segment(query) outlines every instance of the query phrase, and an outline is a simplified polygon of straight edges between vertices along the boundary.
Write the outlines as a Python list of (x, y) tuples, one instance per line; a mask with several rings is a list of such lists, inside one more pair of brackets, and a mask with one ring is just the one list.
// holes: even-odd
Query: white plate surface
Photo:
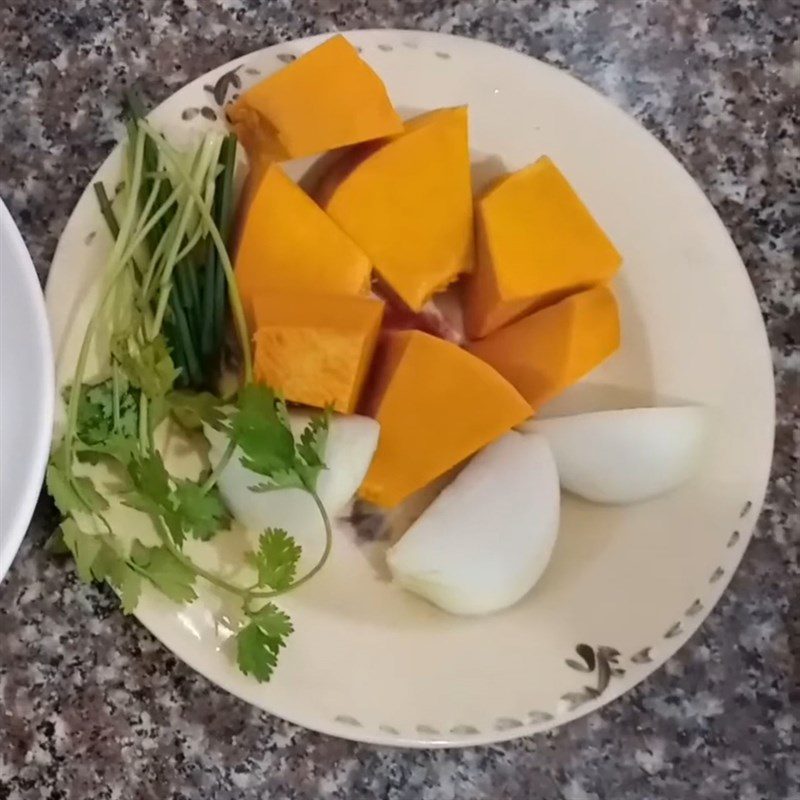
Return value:
[(0, 199), (0, 582), (5, 575), (26, 532), (40, 491), (52, 430), (54, 379), (48, 324), (41, 290), (33, 264), (20, 234), (5, 204)]
[[(632, 400), (682, 400), (709, 406), (714, 428), (702, 470), (688, 485), (665, 497), (629, 508), (601, 507), (565, 497), (562, 527), (552, 564), (536, 589), (512, 610), (482, 619), (460, 619), (443, 614), (388, 583), (374, 566), (381, 556), (359, 545), (346, 525), (338, 528), (332, 560), (318, 578), (284, 600), (297, 628), (270, 685), (260, 685), (238, 673), (232, 662), (218, 599), (206, 593), (189, 609), (180, 609), (148, 591), (138, 611), (139, 619), (175, 653), (214, 682), (255, 705), (310, 728), (362, 741), (415, 746), (469, 745), (524, 735), (559, 725), (613, 700), (665, 662), (689, 637), (715, 604), (742, 556), (763, 499), (771, 460), (774, 418), (774, 392), (768, 346), (756, 299), (740, 258), (714, 210), (687, 173), (651, 135), (598, 94), (565, 73), (518, 54), (483, 43), (438, 34), (370, 30), (346, 34), (385, 81), (402, 113), (468, 103), (477, 181), (487, 180), (503, 166), (516, 169), (547, 153), (561, 167), (625, 257), (615, 287), (622, 313), (623, 343), (620, 352), (556, 403), (552, 410), (584, 410)], [(48, 284), (48, 306), (63, 380), (68, 375), (109, 240), (90, 190), (79, 201), (59, 244)], [(236, 66), (245, 87), (322, 41), (317, 37), (262, 50), (220, 67), (177, 92), (155, 111), (154, 120), (179, 142), (221, 122), (207, 119), (221, 111), (205, 87)], [(117, 149), (96, 174), (112, 188), (119, 178), (120, 154)], [(224, 541), (201, 556), (215, 562), (223, 555)], [(120, 526), (140, 524), (122, 515)]]

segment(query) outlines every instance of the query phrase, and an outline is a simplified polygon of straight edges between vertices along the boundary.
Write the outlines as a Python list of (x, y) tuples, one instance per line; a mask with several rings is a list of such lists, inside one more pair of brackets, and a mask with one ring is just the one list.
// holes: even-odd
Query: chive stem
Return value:
[[(187, 369), (190, 382), (194, 382), (200, 380), (200, 366), (195, 353), (192, 343), (190, 331), (184, 310), (176, 296), (173, 292), (170, 292), (170, 302), (173, 315)], [(168, 291), (172, 287), (168, 287)]]
[(231, 306), (244, 361), (244, 378), (246, 384), (252, 382), (252, 363), (251, 350), (242, 303), (238, 291), (232, 265), (220, 233), (200, 195), (179, 159), (173, 152), (171, 146), (164, 140), (163, 136), (150, 126), (148, 122), (144, 121), (139, 124), (143, 130), (160, 145), (161, 151), (178, 173), (190, 192), (214, 242), (224, 270), (227, 284), (229, 302)]

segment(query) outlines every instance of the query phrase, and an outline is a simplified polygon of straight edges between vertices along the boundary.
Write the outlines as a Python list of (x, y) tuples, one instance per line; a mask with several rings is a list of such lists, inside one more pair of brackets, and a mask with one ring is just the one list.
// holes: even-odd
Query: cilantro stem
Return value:
[[(332, 528), (328, 514), (319, 496), (315, 490), (307, 489), (307, 491), (313, 500), (319, 512), (325, 528), (325, 543), (322, 555), (313, 568), (302, 577), (296, 581), (287, 589), (282, 592), (273, 592), (272, 596), (293, 590), (305, 583), (315, 576), (323, 567), (328, 560), (332, 547)], [(254, 596), (262, 598), (269, 595), (263, 593), (254, 593)]]
[(148, 410), (147, 398), (143, 390), (139, 398), (140, 402), (139, 419), (139, 434), (140, 446), (143, 452), (147, 452), (149, 447)]
[[(134, 225), (137, 206), (136, 202), (128, 202), (123, 219), (109, 259), (114, 268), (108, 280), (97, 307), (90, 320), (80, 348), (67, 408), (67, 421), (64, 441), (63, 460), (66, 475), (71, 475), (74, 443), (82, 381), (85, 372), (91, 344), (95, 331), (100, 319), (100, 313), (112, 291), (116, 278), (124, 269), (130, 256), (123, 258)], [(142, 176), (142, 166), (145, 137), (137, 137), (133, 157), (133, 168), (128, 189), (130, 198), (135, 198), (138, 194)]]
[(120, 397), (121, 391), (120, 382), (119, 367), (116, 358), (112, 358), (112, 368), (113, 414), (113, 428), (116, 432), (119, 428), (121, 416), (120, 413)]
[[(118, 222), (103, 187), (94, 189), (111, 231), (117, 233), (109, 260), (109, 270), (101, 295), (87, 326), (78, 356), (67, 408), (67, 420), (64, 438), (63, 463), (67, 475), (71, 475), (74, 450), (74, 440), (82, 381), (86, 368), (91, 345), (103, 311), (118, 279), (142, 243), (178, 199), (179, 191), (174, 189), (152, 216), (141, 215), (137, 223), (138, 198), (142, 184), (144, 151), (148, 137), (139, 133), (137, 127), (129, 149), (128, 163), (130, 172), (125, 184), (128, 201), (125, 205), (122, 221)], [(145, 210), (150, 213), (158, 193), (154, 186), (145, 204)], [(199, 205), (195, 192), (194, 201), (202, 211), (208, 212), (200, 197)], [(149, 278), (155, 265), (151, 261)], [(181, 243), (173, 244), (177, 251)], [(194, 188), (189, 180), (189, 191)], [(181, 169), (184, 178), (186, 172)]]
[(312, 490), (306, 490), (313, 500), (321, 516), (325, 530), (325, 544), (322, 554), (314, 566), (304, 575), (289, 586), (283, 589), (267, 591), (260, 591), (238, 586), (199, 566), (184, 554), (175, 543), (160, 517), (154, 518), (160, 538), (172, 555), (195, 574), (218, 588), (241, 598), (246, 604), (256, 600), (265, 600), (274, 598), (294, 590), (305, 583), (318, 574), (328, 560), (332, 547), (332, 527), (326, 510), (318, 494)]
[(182, 552), (174, 542), (166, 527), (160, 517), (154, 517), (156, 525), (160, 537), (163, 543), (174, 557), (194, 573), (217, 587), (246, 599), (249, 594), (247, 590), (236, 586), (197, 565)]
[(211, 490), (218, 480), (224, 470), (227, 466), (235, 451), (237, 446), (234, 440), (230, 439), (223, 454), (217, 463), (213, 468), (210, 474), (201, 487), (204, 494)]
[(246, 599), (270, 599), (294, 590), (305, 583), (318, 574), (328, 560), (332, 546), (332, 527), (326, 510), (318, 494), (314, 490), (306, 489), (307, 493), (311, 496), (320, 514), (325, 530), (325, 543), (323, 552), (316, 564), (303, 576), (284, 589), (265, 592), (259, 591), (246, 590)]

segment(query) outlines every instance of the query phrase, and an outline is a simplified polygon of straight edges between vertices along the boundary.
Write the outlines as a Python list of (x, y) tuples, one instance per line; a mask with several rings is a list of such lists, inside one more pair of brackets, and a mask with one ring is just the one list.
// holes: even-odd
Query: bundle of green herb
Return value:
[[(322, 467), (329, 415), (316, 417), (296, 441), (291, 431), (285, 405), (268, 387), (253, 385), (249, 340), (226, 243), (233, 210), (233, 172), (236, 138), (207, 134), (192, 153), (179, 153), (147, 122), (134, 102), (129, 109), (127, 152), (123, 188), (112, 204), (102, 184), (95, 187), (101, 211), (114, 238), (97, 307), (87, 327), (71, 384), (65, 392), (67, 428), (47, 470), (47, 488), (64, 517), (55, 542), (72, 553), (82, 579), (107, 582), (118, 592), (125, 613), (134, 612), (145, 580), (178, 604), (194, 601), (199, 580), (239, 598), (245, 620), (236, 638), (239, 668), (260, 681), (269, 680), (293, 624), (272, 600), (310, 579), (323, 566), (331, 547), (331, 523), (315, 488)], [(251, 586), (239, 586), (195, 563), (183, 550), (187, 537), (206, 541), (229, 523), (229, 515), (216, 486), (216, 481), (238, 446), (244, 465), (264, 477), (256, 492), (291, 486), (305, 490), (314, 500), (325, 525), (326, 545), (318, 562), (306, 575), (296, 576), (301, 551), (287, 531), (267, 528), (247, 558), (257, 577)], [(189, 429), (208, 424), (231, 438), (223, 459), (209, 472), (192, 481), (171, 475), (154, 441), (157, 426), (176, 422)], [(123, 502), (151, 517), (159, 538), (158, 546), (126, 545), (106, 519), (109, 503), (88, 474), (77, 474), (78, 463), (110, 462), (124, 478)], [(204, 389), (213, 388), (226, 311), (230, 310), (243, 362), (243, 383), (234, 397), (225, 400)], [(96, 336), (106, 334), (99, 320), (110, 320), (107, 375), (101, 382), (85, 383), (88, 354)]]

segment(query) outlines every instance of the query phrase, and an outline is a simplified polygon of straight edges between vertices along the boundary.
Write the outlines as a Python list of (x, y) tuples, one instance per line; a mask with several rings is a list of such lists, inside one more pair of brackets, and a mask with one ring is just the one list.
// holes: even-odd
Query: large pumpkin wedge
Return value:
[(383, 302), (374, 298), (286, 291), (271, 291), (255, 298), (254, 307), (256, 324), (254, 365), (256, 381), (266, 383), (288, 400), (320, 408), (330, 406), (341, 413), (352, 413), (356, 408), (377, 340), (384, 308)]
[(303, 157), (368, 140), (393, 135), (402, 131), (402, 121), (392, 106), (382, 81), (344, 37), (339, 35), (333, 37), (251, 88), (228, 108), (228, 115), (252, 161), (284, 160)]
[(620, 255), (566, 179), (549, 158), (543, 156), (531, 165), (503, 179), (490, 188), (477, 203), (477, 231), (478, 253), (476, 268), (467, 281), (465, 323), (470, 338), (478, 338), (486, 335), (530, 310), (542, 307), (571, 293), (609, 280), (621, 265)]
[(487, 362), (517, 388), (535, 410), (582, 378), (617, 349), (620, 342), (620, 327), (617, 303), (611, 290), (603, 285), (570, 296), (557, 303), (525, 317), (469, 345), (470, 352)]
[(379, 446), (359, 493), (362, 498), (383, 507), (393, 507), (531, 415), (531, 408), (517, 391), (495, 370), (465, 350), (452, 343), (419, 331), (392, 331), (383, 335), (376, 358), (376, 368), (372, 377), (371, 395), (365, 403), (365, 411), (381, 424)]
[(243, 220), (235, 260), (237, 283), (249, 325), (253, 330), (253, 300), (257, 295), (276, 289), (354, 295), (369, 291), (371, 265), (367, 256), (305, 192), (290, 179), (276, 163), (266, 169)]
[(367, 254), (383, 280), (400, 299), (414, 311), (419, 311), (435, 292), (442, 290), (460, 274), (471, 267), (473, 246), (473, 222), (467, 112), (465, 107), (436, 110), (411, 120), (401, 134), (359, 160), (342, 178), (336, 187), (326, 189), (324, 206), (330, 215)]

